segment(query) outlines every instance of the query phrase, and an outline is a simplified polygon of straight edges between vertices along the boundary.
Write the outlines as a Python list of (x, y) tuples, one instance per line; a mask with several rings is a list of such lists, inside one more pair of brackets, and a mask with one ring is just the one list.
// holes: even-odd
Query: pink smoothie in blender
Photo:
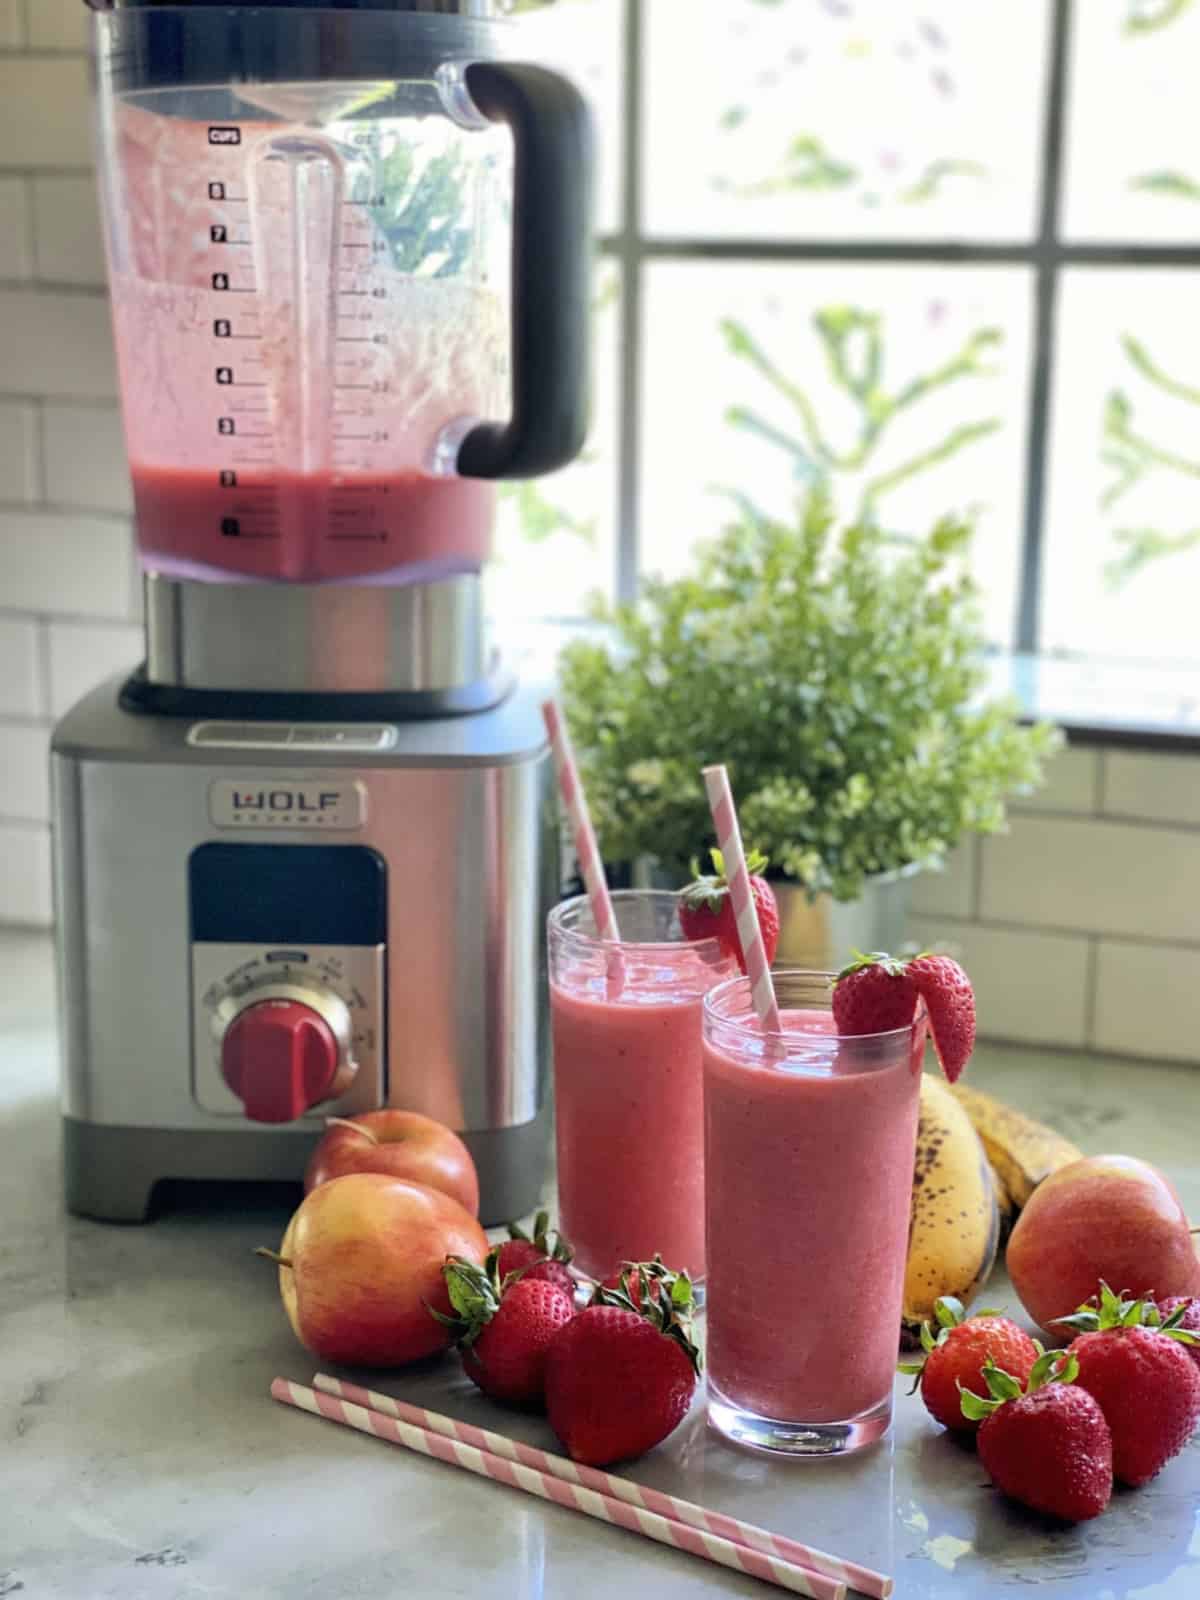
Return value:
[[(506, 134), (465, 132), (445, 118), (324, 121), (319, 129), (257, 118), (214, 134), (212, 124), (124, 103), (117, 109), (119, 159), (110, 176), (110, 280), (142, 565), (174, 577), (405, 582), (479, 570), (490, 554), (494, 488), (453, 473), (456, 444), (477, 419), (505, 415), (508, 409), (507, 314), (502, 252), (490, 271), (480, 259), (476, 179), (461, 146), (470, 137), (472, 162), (498, 159)], [(463, 209), (463, 227), (413, 237), (421, 207), (434, 208), (433, 172), (443, 207)]]

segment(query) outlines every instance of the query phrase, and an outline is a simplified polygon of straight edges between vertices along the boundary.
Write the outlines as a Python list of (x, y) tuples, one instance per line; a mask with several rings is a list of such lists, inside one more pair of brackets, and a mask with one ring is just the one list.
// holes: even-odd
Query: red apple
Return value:
[(326, 1132), (311, 1157), (304, 1180), (305, 1194), (331, 1179), (357, 1172), (375, 1172), (421, 1184), (450, 1195), (475, 1217), (479, 1209), (479, 1189), (477, 1173), (471, 1154), (457, 1134), (437, 1121), (413, 1111), (383, 1108), (348, 1119), (328, 1118)]
[(451, 1308), (442, 1271), (446, 1256), (453, 1254), (482, 1265), (489, 1246), (479, 1223), (454, 1199), (438, 1191), (378, 1173), (358, 1173), (330, 1180), (308, 1194), (290, 1221), (277, 1257), (280, 1289), (285, 1308), (298, 1340), (320, 1360), (353, 1366), (396, 1367), (432, 1354), (450, 1345), (454, 1333), (430, 1315), (429, 1306), (450, 1316)]
[(1078, 1160), (1050, 1175), (1038, 1185), (1020, 1216), (1008, 1242), (1006, 1260), (1013, 1286), (1028, 1314), (1059, 1344), (1070, 1338), (1070, 1331), (1055, 1325), (1054, 1318), (1069, 1314), (1096, 1293), (1102, 1278), (1117, 1292), (1160, 1297), (1200, 1293), (1200, 1265), (1189, 1232), (1189, 1223), (1175, 1188), (1167, 1177), (1145, 1161), (1121, 1155), (1099, 1155)]

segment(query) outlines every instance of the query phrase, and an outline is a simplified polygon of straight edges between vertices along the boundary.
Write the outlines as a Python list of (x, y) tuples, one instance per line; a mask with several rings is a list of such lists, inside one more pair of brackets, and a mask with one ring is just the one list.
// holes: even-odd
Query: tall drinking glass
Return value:
[(791, 1456), (839, 1454), (881, 1438), (890, 1424), (908, 1234), (921, 1067), (926, 1028), (923, 1012), (910, 1027), (871, 1036), (838, 1037), (830, 1008), (831, 983), (828, 974), (783, 972), (774, 975), (783, 1031), (766, 1034), (753, 1011), (749, 983), (741, 977), (712, 989), (704, 1003), (704, 1052), (709, 1420), (719, 1432), (740, 1443)]
[(686, 942), (679, 927), (677, 894), (629, 890), (612, 895), (621, 941), (601, 942), (586, 896), (559, 905), (548, 920), (559, 1196), (562, 1229), (575, 1246), (578, 1270), (598, 1280), (615, 1271), (624, 1260), (648, 1260), (658, 1251), (669, 1266), (702, 1280), (705, 1270), (701, 1019), (704, 994), (739, 970), (714, 939)]

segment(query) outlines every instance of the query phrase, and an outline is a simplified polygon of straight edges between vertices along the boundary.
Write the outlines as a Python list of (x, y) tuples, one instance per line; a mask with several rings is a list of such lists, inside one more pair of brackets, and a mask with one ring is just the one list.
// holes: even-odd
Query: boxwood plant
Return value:
[(972, 528), (963, 520), (945, 517), (924, 537), (899, 544), (868, 522), (838, 527), (827, 498), (815, 493), (788, 524), (750, 515), (699, 551), (693, 572), (675, 580), (650, 579), (635, 604), (597, 610), (605, 628), (568, 646), (561, 661), (564, 698), (605, 859), (612, 864), (651, 857), (670, 874), (683, 874), (713, 835), (699, 771), (707, 761), (728, 763), (747, 841), (770, 854), (773, 873), (816, 891), (853, 900), (868, 877), (916, 863), (936, 865), (967, 831), (994, 832), (1004, 827), (1006, 797), (1034, 789), (1059, 738), (1048, 726), (1022, 727), (1013, 704), (984, 700), (983, 641), (974, 585), (965, 568)]

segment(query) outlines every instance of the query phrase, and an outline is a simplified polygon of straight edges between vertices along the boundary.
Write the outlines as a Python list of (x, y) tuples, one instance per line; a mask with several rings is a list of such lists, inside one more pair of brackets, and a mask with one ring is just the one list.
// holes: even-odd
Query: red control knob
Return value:
[(292, 999), (265, 999), (246, 1008), (231, 1024), (222, 1042), (222, 1070), (227, 1083), (244, 1104), (246, 1115), (256, 1121), (275, 1124), (291, 1122), (328, 1097), (339, 1067), (339, 1044), (329, 1024), (312, 1008)]

